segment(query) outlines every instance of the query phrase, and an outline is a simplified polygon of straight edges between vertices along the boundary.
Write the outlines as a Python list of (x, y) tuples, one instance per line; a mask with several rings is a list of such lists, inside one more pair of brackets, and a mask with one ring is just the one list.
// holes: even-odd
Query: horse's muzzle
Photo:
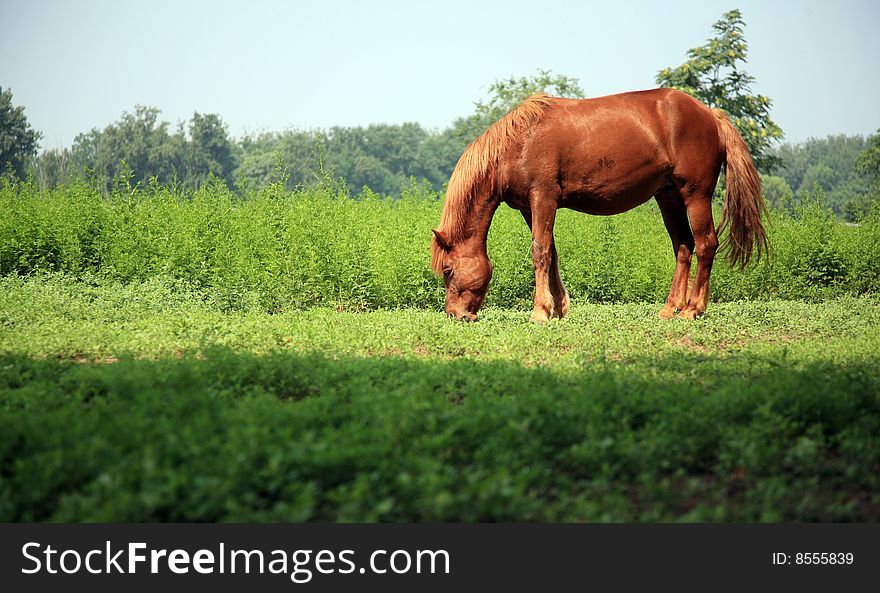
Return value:
[(477, 315), (469, 312), (457, 313), (459, 312), (447, 312), (447, 315), (449, 318), (467, 322), (474, 322), (478, 319)]

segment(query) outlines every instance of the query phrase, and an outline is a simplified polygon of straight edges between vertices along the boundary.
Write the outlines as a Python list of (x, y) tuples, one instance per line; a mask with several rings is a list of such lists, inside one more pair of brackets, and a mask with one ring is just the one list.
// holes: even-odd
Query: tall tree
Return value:
[(179, 182), (188, 187), (199, 187), (212, 174), (228, 182), (232, 182), (235, 165), (235, 155), (225, 126), (218, 115), (194, 113), (187, 129), (182, 122), (175, 131), (170, 131), (168, 122), (159, 120), (159, 109), (137, 105), (133, 113), (124, 112), (120, 120), (107, 126), (102, 130), (94, 129), (75, 138), (70, 157), (74, 170), (91, 169), (103, 180), (105, 191), (109, 190), (115, 178), (129, 176), (132, 183), (144, 184), (154, 177), (161, 183)]
[(33, 130), (26, 118), (23, 106), (14, 107), (12, 101), (13, 96), (10, 88), (5, 90), (0, 87), (0, 175), (5, 174), (8, 169), (16, 176), (23, 179), (28, 160), (35, 156), (42, 134)]
[(798, 144), (783, 144), (772, 152), (782, 160), (782, 165), (776, 169), (776, 174), (784, 178), (796, 196), (800, 197), (818, 190), (823, 191), (825, 204), (830, 207), (838, 214), (851, 216), (855, 211), (850, 212), (847, 204), (860, 201), (862, 196), (868, 193), (870, 188), (870, 175), (856, 166), (858, 157), (866, 146), (865, 139), (861, 136), (834, 135), (819, 139), (813, 138)]
[(125, 112), (119, 121), (109, 125), (102, 131), (94, 129), (87, 133), (77, 135), (74, 140), (73, 151), (74, 155), (103, 179), (105, 190), (109, 190), (114, 179), (122, 175), (130, 175), (132, 183), (147, 183), (152, 176), (164, 183), (172, 180), (176, 171), (181, 169), (180, 159), (168, 130), (168, 122), (158, 121), (159, 109), (151, 107), (136, 106), (134, 113)]
[(857, 219), (868, 213), (871, 208), (877, 208), (880, 203), (880, 129), (874, 134), (868, 137), (865, 147), (856, 159), (855, 166), (856, 171), (867, 177), (870, 186), (867, 192), (848, 203), (846, 208), (847, 214), (850, 218)]
[(31, 168), (35, 178), (39, 186), (43, 190), (54, 187), (67, 181), (70, 176), (71, 170), (71, 151), (67, 148), (51, 149), (42, 151), (36, 158), (31, 161)]
[(488, 87), (489, 95), (488, 100), (476, 102), (475, 115), (491, 123), (498, 119), (534, 93), (543, 92), (554, 96), (574, 98), (584, 98), (584, 93), (576, 78), (553, 74), (551, 71), (539, 69), (535, 76), (513, 77), (495, 82)]
[(784, 135), (781, 129), (770, 117), (771, 100), (766, 96), (753, 94), (751, 88), (756, 79), (741, 68), (747, 63), (747, 44), (743, 34), (745, 23), (739, 10), (727, 11), (713, 26), (716, 35), (709, 39), (705, 45), (690, 49), (687, 53), (689, 60), (675, 68), (666, 68), (658, 73), (656, 81), (660, 86), (676, 88), (691, 95), (712, 107), (724, 110), (740, 133), (748, 146), (756, 165), (762, 172), (769, 173), (781, 163), (780, 159), (771, 153), (771, 146)]
[(855, 166), (859, 172), (868, 176), (875, 185), (880, 183), (880, 128), (876, 133), (869, 136), (865, 146), (856, 159)]
[(196, 111), (190, 121), (189, 130), (189, 139), (186, 143), (186, 151), (185, 162), (186, 172), (184, 181), (188, 185), (195, 187), (202, 185), (208, 178), (212, 174), (227, 181), (231, 181), (235, 163), (232, 145), (229, 139), (227, 130), (218, 114), (200, 114)]

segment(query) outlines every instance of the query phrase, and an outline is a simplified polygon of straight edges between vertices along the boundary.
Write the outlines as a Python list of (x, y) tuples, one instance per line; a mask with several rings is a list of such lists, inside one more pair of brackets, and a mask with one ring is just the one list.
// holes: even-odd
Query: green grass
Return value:
[(125, 282), (83, 273), (0, 278), (0, 521), (334, 520), (377, 521), (755, 521), (880, 520), (880, 301), (871, 296), (841, 296), (818, 302), (772, 300), (712, 303), (707, 314), (695, 322), (659, 320), (656, 303), (596, 304), (576, 300), (569, 317), (543, 325), (528, 324), (528, 306), (486, 309), (476, 325), (448, 321), (438, 308), (403, 308), (356, 312), (325, 308), (287, 308), (270, 315), (258, 307), (231, 309), (214, 291), (174, 275)]
[(502, 205), (489, 232), (489, 253), (496, 270), (479, 323), (452, 323), (442, 314), (443, 286), (429, 271), (429, 229), (439, 221), (441, 202), (415, 187), (394, 200), (366, 192), (356, 200), (337, 194), (331, 184), (289, 192), (276, 185), (243, 198), (216, 184), (191, 193), (158, 186), (134, 189), (119, 183), (108, 197), (80, 182), (41, 194), (32, 184), (0, 182), (0, 521), (532, 521), (880, 521), (880, 210), (852, 228), (832, 218), (818, 197), (790, 213), (776, 212), (767, 220), (773, 256), (743, 273), (715, 263), (709, 312), (696, 322), (658, 319), (675, 264), (660, 215), (650, 204), (608, 219), (561, 211), (555, 227), (562, 272), (574, 303), (569, 317), (539, 326), (527, 322), (533, 288), (528, 231), (519, 214)]

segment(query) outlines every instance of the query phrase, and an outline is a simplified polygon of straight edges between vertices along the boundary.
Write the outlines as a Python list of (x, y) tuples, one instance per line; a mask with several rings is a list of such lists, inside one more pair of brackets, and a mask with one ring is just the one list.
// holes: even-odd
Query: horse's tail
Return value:
[(762, 196), (760, 179), (747, 146), (724, 112), (718, 109), (713, 109), (720, 135), (726, 149), (726, 193), (721, 220), (718, 231), (720, 236), (726, 228), (727, 232), (720, 246), (730, 264), (742, 269), (747, 265), (755, 252), (758, 261), (763, 253), (769, 253), (769, 243), (761, 220), (762, 214), (766, 215), (767, 208)]
[(441, 220), (432, 240), (432, 268), (438, 275), (442, 273), (442, 256), (444, 247), (438, 237), (443, 237), (447, 247), (463, 238), (474, 211), (475, 201), (493, 191), (495, 183), (495, 171), (502, 157), (514, 141), (520, 138), (523, 133), (539, 119), (550, 102), (550, 97), (542, 93), (535, 93), (492, 125), (468, 146), (460, 158), (453, 172), (448, 185)]

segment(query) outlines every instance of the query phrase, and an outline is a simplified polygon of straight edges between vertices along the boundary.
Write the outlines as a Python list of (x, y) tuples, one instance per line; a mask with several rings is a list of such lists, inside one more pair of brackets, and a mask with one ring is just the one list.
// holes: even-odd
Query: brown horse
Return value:
[[(668, 88), (579, 100), (533, 95), (490, 127), (465, 150), (450, 179), (440, 223), (432, 233), (432, 269), (444, 277), (447, 315), (474, 321), (487, 291), (492, 272), (486, 249), (488, 228), (501, 201), (521, 212), (532, 231), (532, 252), (536, 285), (532, 321), (544, 321), (567, 314), (570, 300), (561, 278), (553, 235), (556, 210), (563, 207), (598, 215), (619, 214), (656, 197), (677, 260), (669, 296), (659, 316), (670, 319), (678, 310), (682, 318), (693, 319), (705, 311), (709, 297), (709, 278), (721, 231), (728, 229), (722, 246), (730, 263), (744, 268), (755, 250), (758, 258), (769, 247), (760, 216), (767, 210), (761, 195), (760, 180), (744, 141), (722, 111), (711, 109), (684, 93)], [(726, 166), (726, 197), (718, 233), (713, 222), (711, 200), (722, 165)], [(696, 275), (688, 291), (693, 252), (698, 260)]]

